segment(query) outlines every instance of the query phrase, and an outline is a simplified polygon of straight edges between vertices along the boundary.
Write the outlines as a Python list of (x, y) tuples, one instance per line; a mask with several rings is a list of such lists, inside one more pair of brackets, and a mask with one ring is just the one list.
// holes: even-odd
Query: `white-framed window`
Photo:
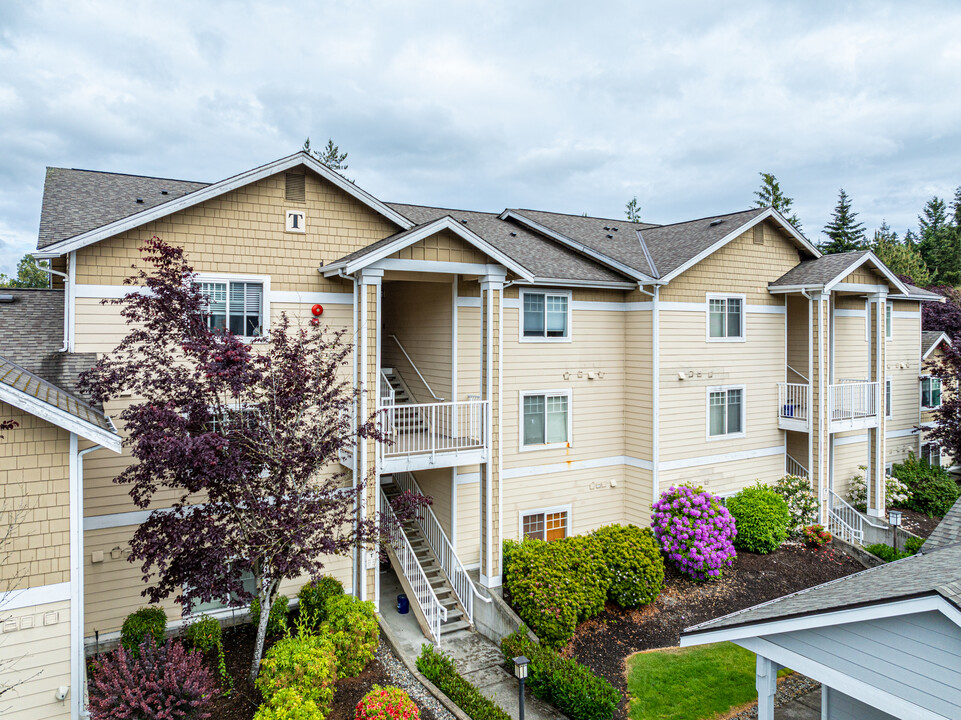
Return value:
[(536, 509), (522, 512), (519, 517), (519, 534), (521, 539), (536, 539), (550, 541), (561, 539), (567, 537), (571, 534), (571, 506), (558, 506), (556, 507)]
[(558, 390), (556, 391), (535, 391), (521, 393), (520, 411), (522, 420), (520, 444), (522, 450), (528, 450), (567, 446), (571, 440), (571, 390)]
[(942, 449), (940, 446), (933, 443), (926, 443), (921, 446), (921, 459), (933, 466), (940, 467), (942, 464)]
[(707, 294), (707, 340), (713, 342), (739, 342), (745, 340), (745, 313), (746, 295), (733, 295)]
[(892, 379), (889, 377), (885, 377), (885, 418), (892, 418)]
[(941, 406), (942, 402), (942, 388), (940, 379), (932, 377), (923, 377), (921, 380), (921, 406), (924, 408), (937, 408)]
[(885, 305), (885, 338), (888, 340), (892, 339), (893, 335), (892, 310), (892, 304), (888, 301)]
[(520, 323), (520, 340), (526, 342), (568, 342), (571, 337), (571, 293), (566, 291), (543, 291), (522, 289), (520, 295), (521, 318)]
[(745, 386), (725, 386), (723, 387), (709, 387), (707, 393), (708, 415), (708, 426), (707, 431), (708, 439), (737, 437), (745, 435), (744, 422), (744, 404)]
[(208, 300), (206, 315), (208, 327), (212, 329), (228, 330), (237, 336), (250, 338), (263, 336), (268, 328), (269, 304), (266, 299), (269, 292), (269, 278), (260, 277), (199, 275), (198, 282), (201, 291)]
[[(191, 615), (196, 616), (201, 614), (208, 613), (223, 609), (232, 608), (243, 607), (243, 604), (238, 597), (232, 595), (228, 598), (206, 602), (202, 602), (194, 603), (191, 608)], [(241, 575), (241, 583), (245, 591), (256, 597), (256, 589), (255, 580), (252, 571), (247, 570)], [(184, 587), (184, 594), (189, 595), (190, 587)]]
[(885, 474), (889, 476), (892, 474), (893, 470), (893, 462), (886, 462), (885, 465)]

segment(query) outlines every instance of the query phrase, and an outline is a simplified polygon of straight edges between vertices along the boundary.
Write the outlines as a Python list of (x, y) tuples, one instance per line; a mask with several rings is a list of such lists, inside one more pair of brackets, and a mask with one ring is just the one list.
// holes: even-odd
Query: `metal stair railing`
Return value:
[(789, 454), (785, 454), (785, 470), (786, 474), (798, 477), (807, 478), (809, 477), (807, 469)]
[[(481, 595), (469, 576), (437, 518), (430, 507), (421, 507), (415, 517), (429, 545), (441, 564), (441, 568), (448, 578), (458, 599), (465, 610), (469, 622), (473, 626), (474, 598), (486, 603), (492, 603), (491, 598)], [(407, 472), (393, 474), (394, 481), (402, 491), (408, 491), (423, 495), (424, 494), (412, 474)]]
[(381, 369), (380, 374), (380, 386), (381, 406), (393, 406), (395, 403), (395, 392), (385, 372)]
[(435, 644), (439, 646), (441, 634), (441, 623), (447, 621), (447, 610), (441, 604), (433, 590), (420, 563), (395, 514), (385, 493), (381, 489), (379, 501), (381, 519), (388, 529), (390, 542), (403, 574), (412, 588), (414, 598), (424, 615)]

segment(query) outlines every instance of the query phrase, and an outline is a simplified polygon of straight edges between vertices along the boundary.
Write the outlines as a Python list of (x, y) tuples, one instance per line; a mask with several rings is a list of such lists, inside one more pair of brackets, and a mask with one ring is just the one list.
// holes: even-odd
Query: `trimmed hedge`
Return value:
[(379, 626), (376, 619), (374, 603), (367, 601), (361, 601), (354, 596), (342, 594), (329, 598), (326, 605), (327, 619), (321, 626), (321, 634), (328, 637), (333, 646), (337, 660), (339, 677), (353, 677), (359, 675), (374, 657), (379, 640)]
[(906, 484), (912, 495), (903, 505), (905, 508), (934, 517), (943, 517), (957, 500), (961, 493), (956, 482), (944, 468), (930, 465), (927, 461), (919, 460), (912, 454), (902, 463), (893, 465), (892, 474)]
[(344, 589), (342, 584), (334, 578), (329, 576), (324, 576), (302, 586), (298, 593), (299, 613), (299, 623), (313, 630), (319, 628), (321, 623), (327, 619), (326, 605), (328, 600), (335, 596), (344, 594)]
[[(269, 612), (266, 632), (269, 635), (278, 635), (286, 632), (288, 627), (287, 620), (289, 601), (288, 597), (284, 595), (277, 595)], [(259, 625), (261, 613), (261, 606), (258, 598), (255, 598), (250, 605), (250, 615), (251, 623), (256, 627)]]
[(741, 491), (727, 500), (726, 507), (734, 518), (737, 531), (733, 544), (736, 549), (762, 554), (767, 554), (777, 549), (786, 540), (791, 517), (788, 506), (783, 497), (770, 487), (759, 483)]
[(133, 658), (138, 658), (141, 645), (148, 636), (152, 637), (156, 646), (162, 646), (166, 629), (167, 621), (165, 610), (155, 606), (150, 606), (141, 608), (127, 616), (122, 625), (121, 632), (121, 643)]
[(621, 695), (606, 679), (598, 677), (588, 668), (571, 659), (563, 658), (555, 651), (533, 642), (528, 636), (524, 627), (520, 630), (502, 639), (501, 648), (506, 662), (512, 666), (514, 657), (522, 655), (529, 659), (527, 684), (535, 696), (553, 705), (572, 720), (610, 720), (621, 699)]
[(608, 585), (607, 594), (608, 598), (622, 607), (629, 608), (649, 604), (657, 598), (664, 586), (664, 565), (662, 556), (651, 529), (630, 525), (624, 526), (615, 524), (599, 528), (590, 535), (600, 546), (606, 568)]
[[(291, 702), (295, 699), (291, 693), (281, 693), (285, 690), (294, 690), (299, 697), (299, 703), (303, 705), (312, 700), (322, 717), (326, 717), (335, 692), (335, 684), (337, 680), (337, 660), (333, 645), (327, 637), (304, 635), (296, 637), (285, 637), (270, 648), (261, 662), (261, 670), (255, 684), (267, 703), (278, 710), (278, 704)], [(278, 712), (277, 717), (286, 717)]]
[(325, 720), (326, 713), (300, 688), (289, 687), (278, 690), (269, 701), (261, 705), (256, 712), (253, 720)]
[(914, 553), (908, 552), (897, 552), (892, 546), (881, 543), (871, 545), (865, 547), (866, 551), (878, 557), (886, 562), (890, 562), (908, 557)]
[(444, 653), (435, 651), (431, 644), (423, 644), (421, 653), (416, 662), (417, 669), (444, 693), (470, 717), (474, 720), (513, 720), (506, 712), (490, 700), (485, 697), (472, 685), (458, 673), (452, 659)]

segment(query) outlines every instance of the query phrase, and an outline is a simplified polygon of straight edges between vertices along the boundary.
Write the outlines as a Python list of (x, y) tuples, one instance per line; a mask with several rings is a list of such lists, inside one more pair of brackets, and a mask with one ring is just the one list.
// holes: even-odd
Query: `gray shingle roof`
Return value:
[(922, 546), (922, 553), (930, 553), (953, 544), (961, 543), (961, 499), (959, 499), (944, 517)]
[(0, 383), (28, 396), (67, 413), (85, 422), (115, 434), (117, 434), (105, 415), (80, 399), (19, 366), (0, 356)]
[(43, 197), (38, 244), (39, 249), (168, 202), (207, 186), (206, 183), (63, 168), (47, 168)]
[(846, 273), (850, 267), (867, 254), (869, 251), (856, 251), (847, 253), (828, 254), (816, 259), (805, 260), (769, 285), (773, 287), (780, 286), (818, 285), (825, 284)]
[(935, 301), (942, 301), (944, 300), (943, 296), (937, 294), (916, 286), (912, 285), (908, 283), (904, 283), (912, 296), (925, 297)]
[(921, 352), (922, 356), (926, 355), (944, 334), (943, 331), (936, 330), (934, 331), (922, 331), (921, 336)]

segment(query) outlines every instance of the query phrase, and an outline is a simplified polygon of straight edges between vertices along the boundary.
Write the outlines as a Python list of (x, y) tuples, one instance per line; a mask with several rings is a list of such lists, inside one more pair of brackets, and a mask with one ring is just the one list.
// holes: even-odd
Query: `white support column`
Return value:
[(870, 364), (872, 381), (879, 383), (876, 399), (877, 426), (870, 431), (871, 441), (869, 472), (870, 476), (867, 480), (867, 516), (884, 517), (886, 508), (884, 473), (886, 450), (885, 436), (886, 432), (886, 362), (885, 358), (886, 342), (886, 293), (877, 293), (869, 296), (869, 301), (873, 311), (873, 356)]
[(756, 687), (758, 695), (758, 720), (774, 720), (774, 696), (776, 691), (777, 681), (778, 664), (758, 654), (756, 658)]
[(811, 445), (816, 447), (809, 472), (816, 478), (819, 507), (819, 523), (827, 525), (828, 515), (829, 455), (830, 437), (830, 427), (832, 411), (829, 400), (829, 387), (830, 383), (829, 366), (830, 325), (828, 318), (830, 293), (812, 294), (813, 313), (816, 329), (813, 337), (816, 342), (815, 357), (817, 368), (816, 377), (811, 378), (817, 397), (815, 405), (816, 421), (812, 427)]

